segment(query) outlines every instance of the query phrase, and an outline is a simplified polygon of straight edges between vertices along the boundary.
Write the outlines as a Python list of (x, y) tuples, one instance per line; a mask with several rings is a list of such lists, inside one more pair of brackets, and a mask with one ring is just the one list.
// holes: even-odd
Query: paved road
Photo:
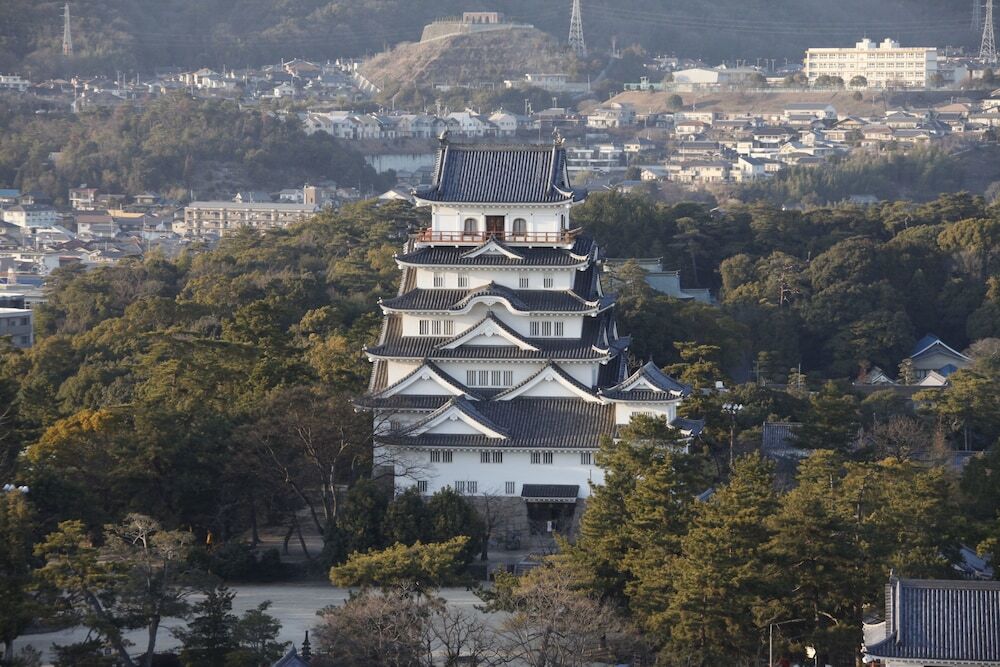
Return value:
[[(294, 642), (297, 647), (302, 641), (305, 631), (312, 628), (316, 621), (316, 612), (323, 607), (343, 602), (347, 597), (349, 591), (321, 583), (297, 584), (236, 585), (229, 587), (237, 593), (233, 603), (234, 612), (238, 614), (255, 607), (266, 599), (273, 602), (268, 612), (280, 620), (282, 624), (280, 640)], [(73, 628), (62, 631), (24, 636), (15, 641), (15, 650), (28, 644), (43, 652), (43, 659), (52, 659), (51, 647), (53, 643), (64, 645), (80, 641), (86, 638), (87, 630), (83, 628)], [(452, 605), (468, 609), (481, 602), (472, 592), (464, 589), (445, 589), (439, 594)], [(157, 650), (164, 650), (175, 647), (179, 644), (170, 632), (171, 628), (183, 626), (185, 622), (175, 619), (168, 619), (161, 625), (157, 641)], [(145, 629), (127, 633), (127, 638), (136, 643), (136, 648), (146, 647), (147, 635)]]

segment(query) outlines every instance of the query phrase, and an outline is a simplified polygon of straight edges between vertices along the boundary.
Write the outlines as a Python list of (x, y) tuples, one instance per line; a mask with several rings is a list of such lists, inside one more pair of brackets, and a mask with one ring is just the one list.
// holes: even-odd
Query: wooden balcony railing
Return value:
[(507, 231), (503, 232), (464, 232), (436, 231), (429, 228), (420, 231), (416, 236), (416, 242), (466, 243), (473, 244), (483, 243), (491, 238), (508, 243), (555, 244), (563, 244), (572, 243), (578, 230), (569, 230), (557, 232), (539, 232), (517, 233)]

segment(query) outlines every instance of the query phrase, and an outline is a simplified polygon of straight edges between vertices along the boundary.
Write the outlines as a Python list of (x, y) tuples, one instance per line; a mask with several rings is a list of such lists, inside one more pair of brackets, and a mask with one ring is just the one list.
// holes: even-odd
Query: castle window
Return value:
[(458, 274), (457, 282), (458, 288), (467, 288), (469, 285), (469, 278), (467, 274)]
[(519, 276), (519, 289), (528, 289), (530, 285), (530, 280), (528, 276)]
[(527, 232), (527, 224), (525, 218), (515, 218), (513, 221), (513, 225), (512, 234), (515, 236), (526, 236)]
[(506, 495), (514, 495), (516, 488), (516, 483), (512, 481), (507, 481), (509, 482), (505, 482), (505, 491)]
[(445, 275), (442, 273), (433, 273), (433, 286), (436, 288), (440, 288), (445, 286)]
[(478, 221), (474, 218), (466, 218), (464, 221), (464, 225), (463, 229), (464, 233), (470, 235), (478, 233)]
[(553, 288), (554, 284), (554, 278), (551, 276), (545, 276), (543, 279), (543, 287), (547, 289)]
[(592, 465), (592, 454), (589, 452), (582, 452), (580, 456), (581, 460), (581, 465)]
[(416, 485), (418, 492), (423, 494), (428, 492), (428, 480), (419, 480)]

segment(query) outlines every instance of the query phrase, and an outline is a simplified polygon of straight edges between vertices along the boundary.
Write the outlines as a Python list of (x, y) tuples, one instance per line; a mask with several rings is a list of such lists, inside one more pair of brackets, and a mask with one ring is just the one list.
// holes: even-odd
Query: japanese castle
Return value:
[(368, 393), (358, 404), (375, 412), (376, 461), (390, 462), (397, 491), (415, 486), (425, 495), (449, 486), (464, 495), (517, 498), (529, 518), (548, 526), (570, 520), (593, 483), (603, 482), (603, 471), (594, 463), (601, 436), (612, 436), (637, 413), (663, 417), (688, 436), (702, 424), (677, 418), (677, 407), (690, 390), (649, 363), (629, 374), (626, 360), (629, 338), (618, 333), (614, 315), (615, 300), (603, 292), (599, 277), (603, 252), (572, 223), (572, 210), (587, 194), (570, 186), (563, 141), (557, 136), (552, 145), (464, 145), (449, 143), (445, 134), (441, 140), (432, 186), (414, 192), (417, 206), (431, 206), (432, 226), (411, 237), (395, 260), (403, 273), (397, 297), (380, 301), (384, 317), (380, 339), (365, 352), (374, 365)]

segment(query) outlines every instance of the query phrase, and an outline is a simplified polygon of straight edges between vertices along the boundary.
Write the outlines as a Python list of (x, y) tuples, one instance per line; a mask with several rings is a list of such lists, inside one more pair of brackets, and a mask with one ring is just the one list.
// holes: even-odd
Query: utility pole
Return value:
[(70, 11), (69, 3), (66, 3), (64, 7), (64, 21), (63, 42), (62, 47), (63, 51), (63, 55), (69, 57), (73, 56), (73, 45), (71, 32)]
[(997, 54), (994, 30), (993, 5), (994, 0), (986, 0), (986, 5), (980, 54), (980, 58), (986, 63), (995, 63), (997, 60)]
[(580, 0), (574, 0), (573, 3), (569, 35), (569, 46), (576, 56), (581, 58), (586, 57), (587, 54), (583, 31)]

